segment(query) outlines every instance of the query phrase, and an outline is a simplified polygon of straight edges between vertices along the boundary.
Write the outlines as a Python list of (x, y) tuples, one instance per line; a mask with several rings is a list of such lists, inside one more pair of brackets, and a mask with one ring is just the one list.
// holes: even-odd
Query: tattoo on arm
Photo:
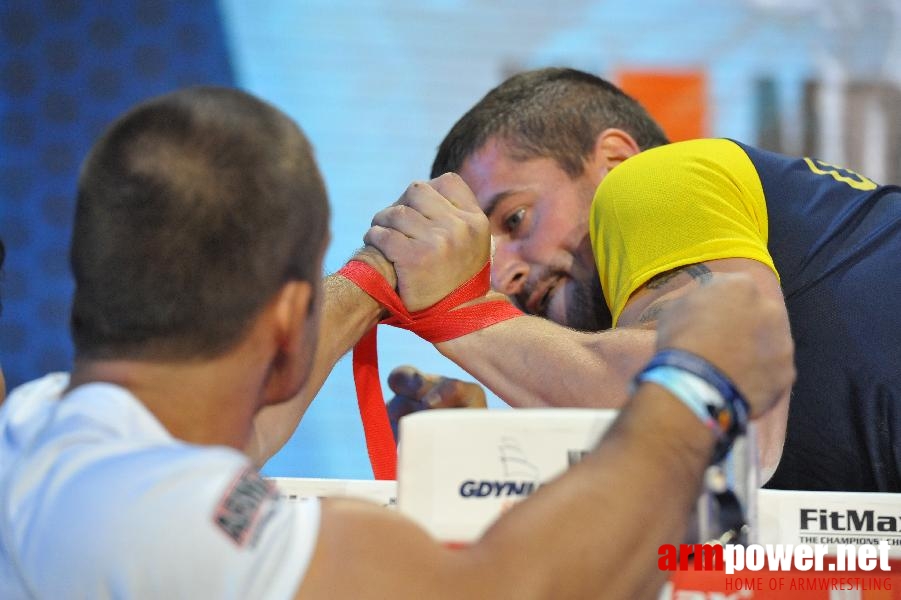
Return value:
[(701, 262), (683, 267), (681, 267), (659, 274), (651, 279), (646, 283), (646, 287), (650, 289), (659, 289), (664, 287), (670, 282), (683, 273), (687, 274), (691, 278), (699, 282), (700, 285), (704, 285), (712, 279), (713, 275), (709, 268)]
[(710, 282), (713, 278), (713, 274), (709, 268), (701, 262), (697, 264), (690, 265), (685, 268), (685, 272), (694, 279), (698, 281), (700, 285), (704, 285)]
[(646, 283), (646, 287), (650, 289), (659, 289), (663, 287), (678, 276), (681, 273), (682, 269), (674, 269), (657, 275), (652, 278)]
[(659, 302), (656, 302), (650, 305), (640, 316), (638, 320), (641, 324), (656, 322), (660, 315), (663, 311), (668, 301), (663, 301)]
[[(652, 289), (660, 289), (665, 287), (669, 283), (684, 273), (703, 286), (712, 280), (713, 274), (709, 268), (702, 263), (698, 263), (675, 269), (662, 273), (649, 280), (645, 287)], [(638, 318), (639, 323), (645, 325), (655, 323), (671, 300), (659, 300), (650, 304)]]

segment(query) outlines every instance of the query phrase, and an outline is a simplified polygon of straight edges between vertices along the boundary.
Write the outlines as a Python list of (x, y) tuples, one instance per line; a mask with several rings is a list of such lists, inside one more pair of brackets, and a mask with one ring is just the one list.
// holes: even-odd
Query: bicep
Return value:
[(710, 281), (719, 274), (728, 273), (745, 273), (753, 279), (759, 290), (764, 296), (784, 304), (782, 293), (778, 278), (770, 266), (756, 260), (743, 258), (727, 258), (692, 264), (668, 271), (652, 278), (631, 295), (624, 308), (618, 321), (618, 327), (655, 327), (659, 315), (668, 304), (692, 290)]
[[(737, 258), (708, 261), (674, 269), (650, 280), (638, 289), (630, 298), (620, 317), (619, 325), (625, 327), (656, 328), (658, 317), (670, 303), (721, 274), (744, 273), (751, 277), (764, 297), (774, 300), (786, 311), (785, 323), (789, 323), (779, 280), (771, 267), (756, 260)], [(787, 424), (790, 394), (786, 393), (782, 399), (757, 421), (756, 433), (762, 482), (766, 482), (772, 475), (781, 459)], [(786, 327), (784, 335), (791, 336), (790, 328)]]

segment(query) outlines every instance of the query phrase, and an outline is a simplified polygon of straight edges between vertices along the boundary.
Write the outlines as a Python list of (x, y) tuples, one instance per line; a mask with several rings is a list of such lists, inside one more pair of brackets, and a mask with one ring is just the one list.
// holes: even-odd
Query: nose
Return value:
[(515, 245), (507, 241), (495, 238), (496, 246), (491, 271), (492, 287), (497, 291), (509, 296), (515, 295), (523, 291), (528, 279), (529, 267), (516, 250)]

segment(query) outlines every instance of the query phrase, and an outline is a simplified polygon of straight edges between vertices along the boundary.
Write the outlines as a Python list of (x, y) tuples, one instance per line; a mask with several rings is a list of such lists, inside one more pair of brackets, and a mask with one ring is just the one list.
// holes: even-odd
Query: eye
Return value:
[(525, 218), (525, 208), (518, 208), (506, 216), (503, 221), (503, 226), (506, 231), (511, 233), (516, 231), (516, 230), (522, 223)]

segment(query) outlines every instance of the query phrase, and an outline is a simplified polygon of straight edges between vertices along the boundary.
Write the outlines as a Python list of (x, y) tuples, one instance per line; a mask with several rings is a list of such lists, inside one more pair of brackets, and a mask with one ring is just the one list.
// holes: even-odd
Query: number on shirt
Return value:
[(820, 175), (830, 175), (837, 181), (845, 183), (854, 188), (860, 190), (871, 190), (877, 187), (876, 183), (854, 171), (815, 159), (805, 157), (804, 160), (813, 172)]

